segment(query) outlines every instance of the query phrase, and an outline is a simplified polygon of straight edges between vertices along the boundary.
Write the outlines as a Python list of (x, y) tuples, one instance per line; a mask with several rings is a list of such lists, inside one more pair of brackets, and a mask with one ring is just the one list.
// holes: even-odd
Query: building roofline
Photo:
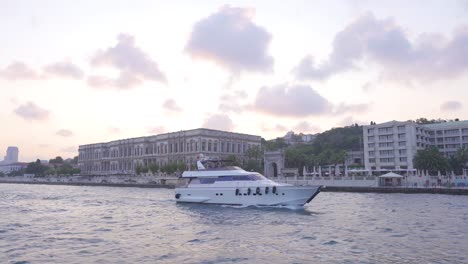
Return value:
[(257, 137), (261, 140), (261, 136), (242, 133), (226, 131), (222, 130), (218, 130), (206, 128), (195, 128), (197, 129), (184, 130), (169, 132), (147, 136), (137, 137), (128, 138), (109, 141), (105, 142), (93, 143), (81, 145), (80, 144), (78, 149), (81, 147), (86, 147), (98, 145), (102, 144), (106, 144), (124, 141), (141, 139), (145, 139), (157, 136), (163, 136), (165, 135), (170, 136), (171, 134), (175, 134), (184, 132), (201, 131), (207, 131), (218, 132), (234, 134), (245, 136), (253, 137)]

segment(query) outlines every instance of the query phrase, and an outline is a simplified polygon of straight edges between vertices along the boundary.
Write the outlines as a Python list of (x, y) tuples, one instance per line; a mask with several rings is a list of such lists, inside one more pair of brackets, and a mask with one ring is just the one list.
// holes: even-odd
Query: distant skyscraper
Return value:
[(13, 146), (9, 146), (7, 149), (5, 158), (4, 159), (3, 164), (9, 164), (18, 162), (18, 158), (19, 152), (18, 147)]

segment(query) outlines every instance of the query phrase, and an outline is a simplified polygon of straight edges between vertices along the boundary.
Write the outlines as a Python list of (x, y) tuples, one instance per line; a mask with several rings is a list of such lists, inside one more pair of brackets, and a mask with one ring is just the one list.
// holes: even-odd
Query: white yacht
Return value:
[[(236, 205), (281, 206), (302, 206), (311, 201), (320, 191), (323, 186), (295, 186), (288, 184), (277, 183), (256, 172), (249, 172), (237, 167), (229, 167), (205, 168), (204, 164), (214, 160), (199, 160), (197, 163), (198, 171), (184, 171), (181, 177), (189, 179), (188, 185), (174, 189), (176, 202)], [(213, 162), (219, 162), (218, 160)]]

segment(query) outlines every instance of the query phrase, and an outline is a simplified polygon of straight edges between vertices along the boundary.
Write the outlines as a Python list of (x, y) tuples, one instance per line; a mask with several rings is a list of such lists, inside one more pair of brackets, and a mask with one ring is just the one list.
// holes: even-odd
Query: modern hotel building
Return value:
[(429, 145), (434, 145), (447, 157), (456, 153), (457, 149), (463, 147), (468, 148), (468, 121), (455, 121), (442, 123), (421, 125), (411, 121), (402, 122), (396, 121), (391, 121), (385, 123), (363, 126), (364, 158), (366, 170), (375, 170), (414, 171), (413, 159), (417, 151), (424, 148)]
[(191, 130), (168, 133), (151, 136), (118, 140), (105, 143), (100, 143), (84, 145), (79, 146), (78, 164), (83, 174), (103, 175), (110, 174), (131, 174), (135, 172), (135, 168), (139, 165), (145, 166), (151, 164), (156, 164), (160, 166), (175, 162), (183, 162), (189, 166), (193, 166), (199, 154), (211, 157), (225, 158), (231, 155), (235, 155), (240, 160), (244, 159), (246, 151), (253, 146), (260, 146), (261, 142), (261, 137), (259, 136), (208, 129), (201, 128)]

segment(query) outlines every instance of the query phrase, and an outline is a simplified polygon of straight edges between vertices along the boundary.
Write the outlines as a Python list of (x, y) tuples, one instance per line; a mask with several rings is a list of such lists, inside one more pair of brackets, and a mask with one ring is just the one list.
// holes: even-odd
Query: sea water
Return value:
[(175, 204), (173, 190), (163, 189), (75, 186), (0, 184), (0, 263), (468, 263), (468, 196), (459, 196), (424, 194), (326, 193), (322, 192), (309, 204), (303, 208), (237, 207), (215, 205)]

